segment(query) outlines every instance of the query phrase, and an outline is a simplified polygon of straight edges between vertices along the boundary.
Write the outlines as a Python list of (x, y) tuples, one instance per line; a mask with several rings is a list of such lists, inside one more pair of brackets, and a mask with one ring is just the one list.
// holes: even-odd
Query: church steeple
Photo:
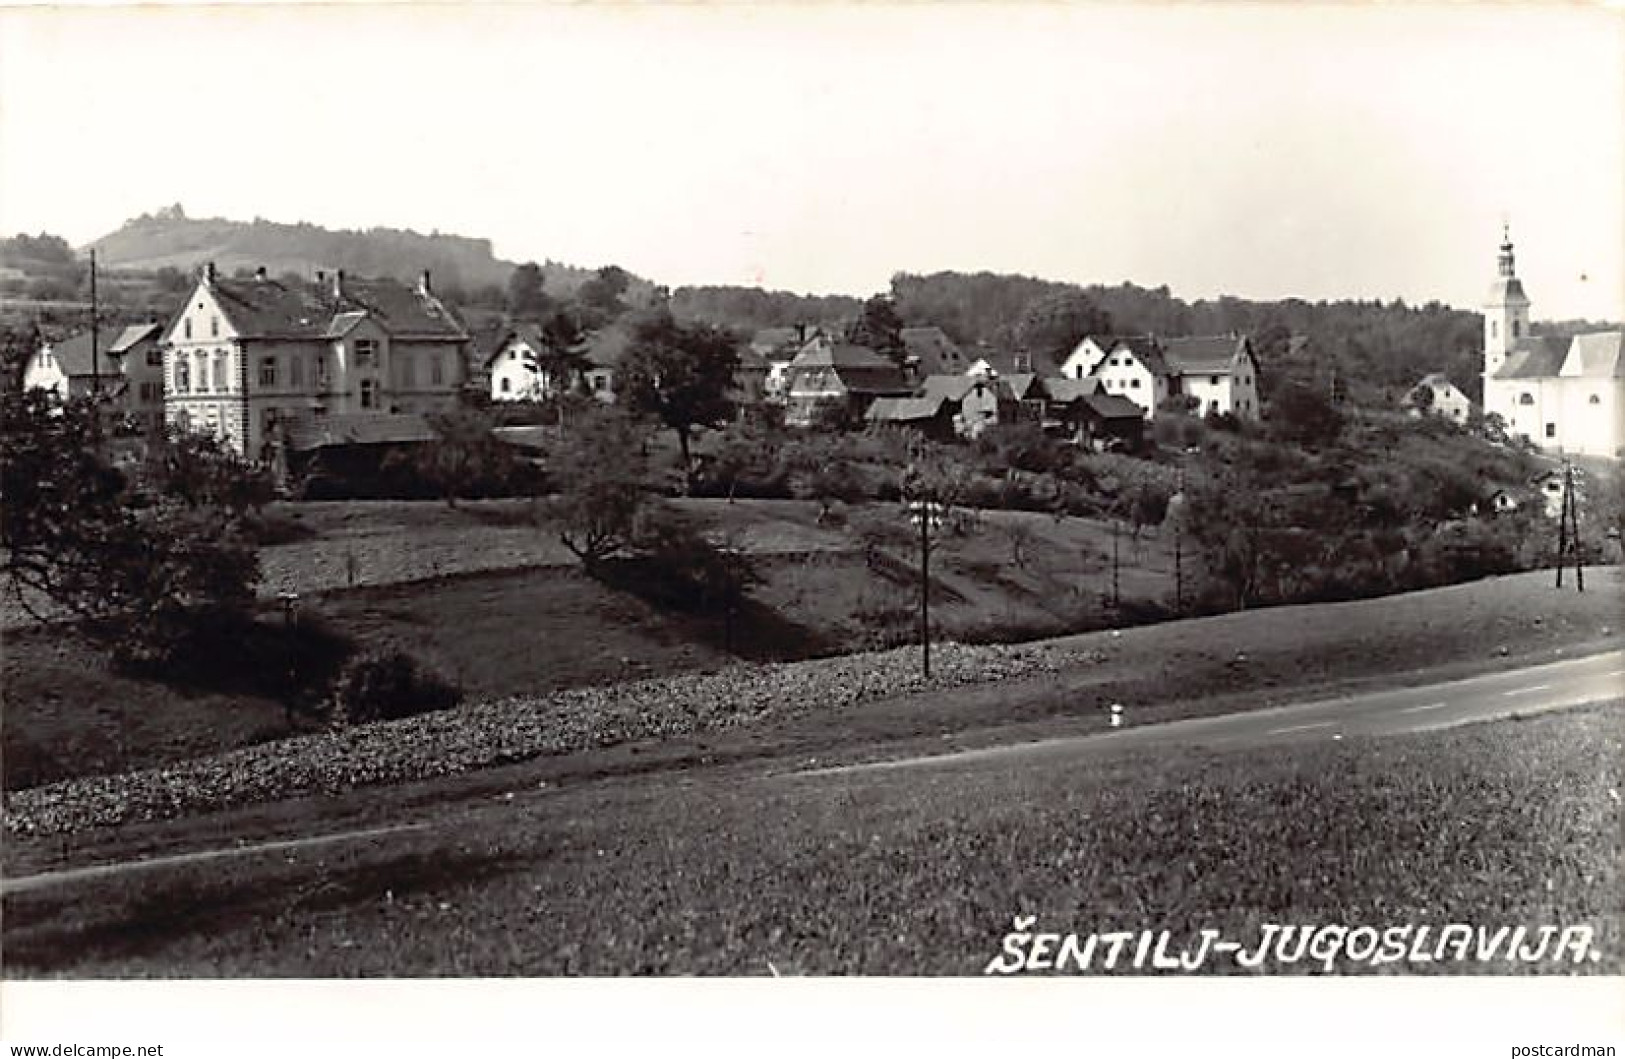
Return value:
[(1515, 272), (1514, 248), (1508, 225), (1504, 222), (1498, 258), (1498, 276), (1492, 284), (1485, 304), (1484, 319), (1484, 373), (1486, 384), (1503, 366), (1509, 353), (1528, 335), (1528, 314), (1530, 303)]

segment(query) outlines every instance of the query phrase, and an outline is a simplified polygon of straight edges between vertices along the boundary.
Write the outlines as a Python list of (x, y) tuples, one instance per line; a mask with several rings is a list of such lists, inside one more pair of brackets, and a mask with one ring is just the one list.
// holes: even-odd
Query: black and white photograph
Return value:
[[(1310, 978), (1334, 978), (1353, 1026), (1313, 1054), (1406, 1054), (1380, 1004), (1448, 996), (1463, 1055), (1604, 1056), (1625, 1045), (1625, 967), (1625, 9), (1618, 4), (878, 3), (339, 3), (5, 4), (0, 16), (0, 775), (0, 1037), (15, 1055), (213, 1055), (187, 1011), (218, 1027), (253, 1012), (280, 1056), (316, 1022), (405, 1036), (451, 993), (547, 1043), (549, 1020), (590, 1017), (657, 1047), (700, 1009), (603, 979), (685, 980), (679, 997), (767, 1015), (762, 1044), (853, 1004), (1014, 1020), (1040, 997), (1066, 1020), (1124, 989), (1137, 998), (1091, 1020), (1228, 1054), (1306, 1054), (1271, 1035)], [(1188, 1002), (1220, 1019), (1253, 1003), (1252, 1040), (1210, 1041)]]

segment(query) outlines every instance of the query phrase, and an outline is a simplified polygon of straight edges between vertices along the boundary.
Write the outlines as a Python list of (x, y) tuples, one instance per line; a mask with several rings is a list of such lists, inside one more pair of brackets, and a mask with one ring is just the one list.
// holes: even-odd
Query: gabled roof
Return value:
[(1198, 336), (1163, 339), (1161, 343), (1163, 357), (1170, 373), (1184, 374), (1220, 374), (1228, 372), (1235, 356), (1247, 343), (1246, 338), (1232, 335)]
[(289, 448), (294, 451), (307, 451), (325, 447), (413, 443), (430, 441), (437, 435), (422, 415), (407, 413), (351, 413), (319, 417), (309, 416), (290, 421), (287, 431)]
[(1124, 397), (1114, 394), (1095, 393), (1082, 396), (1080, 400), (1085, 407), (1104, 419), (1130, 419), (1139, 420), (1144, 418), (1144, 410), (1138, 405)]
[(1046, 378), (1060, 376), (1060, 365), (1053, 356), (1043, 352), (1019, 352), (979, 348), (967, 360), (967, 371), (978, 360), (984, 361), (1000, 376), (1023, 374), (1031, 374)]
[(963, 372), (971, 362), (942, 329), (936, 326), (904, 327), (900, 333), (907, 357), (915, 361), (919, 372), (925, 375)]
[(157, 338), (163, 332), (163, 325), (155, 322), (126, 325), (107, 347), (107, 352), (115, 356), (121, 356), (142, 342)]
[(1106, 356), (1097, 361), (1091, 369), (1091, 374), (1109, 364), (1111, 356), (1121, 351), (1132, 355), (1153, 375), (1163, 376), (1178, 373), (1167, 363), (1157, 342), (1145, 336), (1117, 336), (1108, 338), (1096, 338), (1095, 343), (1106, 349)]
[(302, 283), (290, 285), (269, 277), (235, 278), (217, 277), (206, 283), (231, 325), (244, 337), (267, 337), (297, 339), (325, 339), (345, 332), (366, 314), (393, 337), (466, 340), (468, 336), (451, 312), (436, 299), (389, 278), (346, 277), (341, 284), (342, 296), (336, 295), (332, 284)]
[(963, 375), (933, 374), (923, 379), (920, 385), (920, 396), (941, 400), (960, 401), (982, 381), (977, 378)]
[(1055, 378), (1043, 380), (1043, 387), (1052, 403), (1069, 404), (1100, 392), (1101, 381), (1094, 376), (1081, 379)]
[(1572, 340), (1562, 336), (1542, 335), (1527, 337), (1518, 341), (1509, 353), (1505, 362), (1493, 378), (1500, 379), (1525, 379), (1558, 376)]
[(947, 402), (940, 396), (927, 395), (916, 397), (878, 397), (865, 413), (865, 420), (872, 422), (907, 422), (933, 419), (942, 413)]
[[(72, 377), (94, 377), (93, 368), (92, 333), (86, 331), (59, 342), (51, 343), (47, 346), (64, 375)], [(110, 352), (106, 336), (98, 336), (99, 374), (102, 378), (118, 378), (122, 372), (121, 359)]]
[(817, 329), (805, 329), (793, 326), (781, 326), (758, 329), (748, 343), (748, 348), (761, 356), (776, 359), (790, 359)]
[(1437, 372), (1426, 375), (1418, 381), (1414, 389), (1426, 387), (1435, 391), (1451, 391), (1460, 392), (1459, 388), (1450, 380), (1446, 374)]
[(1596, 378), (1625, 378), (1625, 332), (1600, 332), (1578, 335), (1573, 338), (1571, 348), (1562, 370), (1566, 375)]

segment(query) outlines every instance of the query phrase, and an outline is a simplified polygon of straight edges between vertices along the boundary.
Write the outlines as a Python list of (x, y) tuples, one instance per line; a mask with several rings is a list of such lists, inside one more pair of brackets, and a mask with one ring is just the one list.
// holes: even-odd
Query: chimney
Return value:
[(335, 299), (342, 299), (344, 296), (344, 272), (341, 268), (333, 272), (332, 281), (332, 293)]
[(428, 269), (424, 269), (420, 273), (418, 284), (418, 293), (424, 297), (428, 297), (432, 296), (431, 273)]
[(254, 275), (254, 277), (257, 281), (264, 282), (267, 278), (267, 269), (263, 265), (256, 268)]
[(205, 262), (202, 272), (202, 281), (205, 286), (213, 286), (216, 279), (216, 267), (212, 260)]

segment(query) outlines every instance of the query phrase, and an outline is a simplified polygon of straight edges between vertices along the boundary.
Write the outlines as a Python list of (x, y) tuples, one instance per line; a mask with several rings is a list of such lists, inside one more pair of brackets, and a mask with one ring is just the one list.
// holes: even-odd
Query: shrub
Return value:
[(332, 719), (338, 726), (404, 718), (455, 706), (463, 696), (461, 690), (438, 673), (419, 664), (417, 660), (399, 650), (386, 653), (371, 653), (352, 660), (345, 665), (334, 682), (331, 695)]

